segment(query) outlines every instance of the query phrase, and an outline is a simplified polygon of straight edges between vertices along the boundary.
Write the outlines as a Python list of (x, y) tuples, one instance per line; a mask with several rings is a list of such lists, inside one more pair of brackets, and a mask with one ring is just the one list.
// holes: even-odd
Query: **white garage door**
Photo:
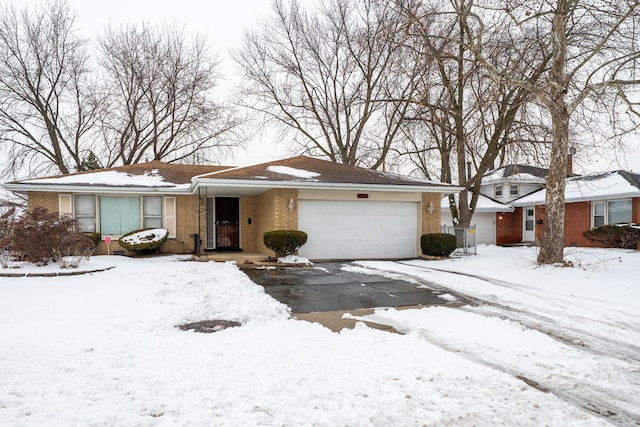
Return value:
[(308, 234), (308, 242), (298, 251), (301, 256), (311, 259), (354, 259), (377, 258), (404, 258), (418, 256), (418, 204), (413, 202), (336, 201), (300, 200), (299, 205), (299, 229)]

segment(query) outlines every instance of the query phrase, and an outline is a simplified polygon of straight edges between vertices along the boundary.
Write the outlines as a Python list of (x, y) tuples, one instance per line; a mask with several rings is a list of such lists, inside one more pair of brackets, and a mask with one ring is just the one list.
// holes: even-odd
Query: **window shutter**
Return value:
[(168, 230), (168, 237), (172, 238), (176, 237), (176, 197), (165, 197), (164, 200), (165, 205), (164, 208), (164, 221), (165, 226), (164, 228)]
[(68, 194), (59, 194), (59, 207), (58, 211), (61, 216), (65, 215), (69, 216), (73, 216), (72, 195)]

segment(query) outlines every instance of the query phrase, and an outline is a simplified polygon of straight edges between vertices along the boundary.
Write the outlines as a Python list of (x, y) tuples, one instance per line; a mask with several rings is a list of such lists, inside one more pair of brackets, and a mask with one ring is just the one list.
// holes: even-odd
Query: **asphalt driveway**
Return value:
[(387, 278), (380, 275), (372, 275), (343, 271), (341, 267), (350, 263), (319, 263), (310, 268), (247, 269), (243, 270), (254, 282), (262, 286), (269, 295), (290, 307), (293, 313), (327, 312), (372, 308), (449, 304), (452, 303), (438, 296), (442, 294), (435, 285), (431, 290), (403, 280)]

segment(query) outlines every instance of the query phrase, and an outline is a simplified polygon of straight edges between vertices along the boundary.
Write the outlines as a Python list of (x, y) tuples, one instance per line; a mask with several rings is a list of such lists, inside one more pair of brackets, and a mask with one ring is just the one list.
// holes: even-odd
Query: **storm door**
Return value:
[(215, 250), (237, 250), (240, 248), (239, 233), (239, 198), (235, 197), (215, 197)]

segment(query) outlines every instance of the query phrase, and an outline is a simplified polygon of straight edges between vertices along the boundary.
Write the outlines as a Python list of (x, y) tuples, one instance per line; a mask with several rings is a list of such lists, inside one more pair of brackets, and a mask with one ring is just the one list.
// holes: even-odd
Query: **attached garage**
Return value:
[(320, 200), (299, 200), (298, 228), (308, 234), (308, 242), (299, 251), (301, 256), (316, 260), (321, 259), (410, 258), (418, 255), (419, 241), (419, 202), (397, 202), (360, 200), (356, 201)]

